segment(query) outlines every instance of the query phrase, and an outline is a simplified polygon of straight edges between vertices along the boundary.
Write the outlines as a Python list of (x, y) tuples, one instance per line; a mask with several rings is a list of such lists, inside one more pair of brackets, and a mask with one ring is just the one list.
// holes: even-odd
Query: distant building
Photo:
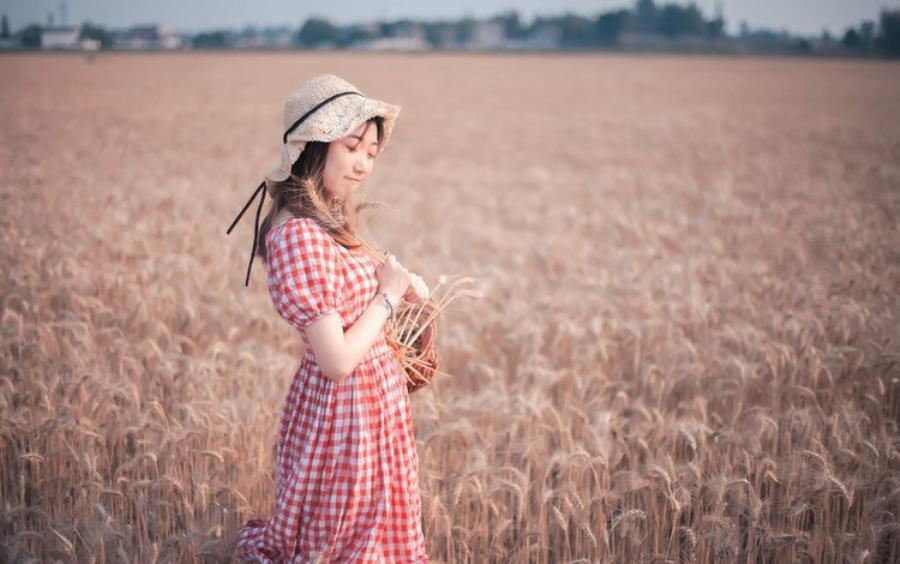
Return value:
[(44, 27), (41, 31), (41, 48), (45, 50), (68, 49), (76, 50), (80, 49), (79, 36), (79, 28), (72, 26), (54, 26), (52, 27)]
[(545, 24), (533, 32), (529, 37), (512, 39), (514, 38), (505, 39), (501, 44), (496, 47), (497, 49), (513, 51), (517, 50), (532, 51), (546, 51), (560, 49), (561, 43), (562, 33), (558, 25), (550, 24)]
[(20, 49), (22, 46), (21, 38), (17, 37), (10, 38), (0, 38), (0, 50), (13, 50)]
[(287, 26), (259, 28), (248, 26), (233, 38), (230, 46), (240, 49), (278, 49), (290, 47), (293, 42), (293, 32), (291, 28)]
[(121, 30), (113, 32), (113, 45), (115, 49), (133, 50), (158, 49), (170, 50), (182, 48), (182, 40), (171, 26), (154, 24), (131, 27), (126, 30)]
[(268, 43), (265, 37), (259, 33), (246, 33), (239, 36), (234, 40), (233, 47), (242, 49), (251, 48), (260, 48), (267, 47)]
[(80, 48), (84, 51), (99, 51), (101, 48), (101, 42), (97, 40), (91, 39), (84, 39), (80, 41)]
[(473, 27), (472, 32), (472, 36), (465, 46), (471, 49), (494, 49), (502, 47), (506, 40), (506, 36), (504, 26), (499, 22), (485, 21), (487, 22), (476, 22)]
[(546, 49), (550, 50), (559, 48), (562, 40), (562, 31), (558, 25), (553, 24), (549, 24), (540, 27), (530, 36), (528, 42), (530, 47), (540, 49)]
[(426, 34), (425, 27), (418, 23), (410, 23), (399, 28), (398, 36), (418, 40), (426, 40)]
[(356, 43), (351, 46), (355, 49), (379, 51), (419, 51), (430, 50), (432, 47), (430, 43), (423, 38), (413, 37), (385, 37)]
[[(415, 23), (397, 25), (393, 31), (393, 35), (389, 37), (380, 37), (356, 42), (351, 47), (355, 49), (370, 50), (419, 51), (430, 50), (433, 46), (427, 41), (425, 26)], [(359, 30), (364, 30), (370, 33), (381, 33), (380, 26), (376, 25), (363, 28), (355, 28)]]

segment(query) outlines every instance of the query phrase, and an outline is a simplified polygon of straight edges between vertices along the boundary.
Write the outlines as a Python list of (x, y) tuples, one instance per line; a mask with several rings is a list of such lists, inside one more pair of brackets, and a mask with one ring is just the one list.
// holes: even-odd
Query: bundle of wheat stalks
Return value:
[(435, 373), (450, 375), (438, 369), (439, 364), (437, 350), (437, 321), (439, 316), (450, 303), (461, 297), (479, 298), (481, 294), (467, 287), (475, 281), (468, 277), (456, 277), (451, 281), (442, 275), (437, 285), (426, 299), (420, 303), (401, 302), (394, 320), (386, 326), (386, 338), (407, 374), (407, 388), (410, 393), (422, 388), (430, 382)]
[[(411, 393), (427, 385), (436, 373), (451, 375), (438, 369), (437, 334), (437, 321), (440, 315), (449, 304), (461, 297), (480, 298), (481, 294), (470, 287), (476, 282), (473, 278), (462, 276), (449, 277), (441, 275), (435, 288), (431, 289), (426, 299), (419, 303), (411, 303), (404, 300), (398, 305), (393, 320), (388, 322), (385, 328), (386, 338), (407, 375), (407, 389)], [(382, 266), (387, 260), (387, 254), (374, 248), (364, 240), (357, 239), (365, 252), (369, 253)], [(368, 202), (373, 206), (379, 202)]]

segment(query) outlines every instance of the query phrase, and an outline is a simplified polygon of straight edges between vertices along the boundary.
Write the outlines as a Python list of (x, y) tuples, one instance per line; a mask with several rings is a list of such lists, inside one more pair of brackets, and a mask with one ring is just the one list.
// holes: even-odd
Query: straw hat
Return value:
[(267, 184), (286, 180), (290, 176), (292, 167), (304, 149), (308, 141), (331, 142), (348, 136), (356, 127), (375, 116), (383, 117), (383, 138), (379, 150), (379, 155), (387, 145), (401, 107), (368, 97), (352, 84), (332, 74), (323, 74), (310, 79), (285, 100), (283, 115), (283, 144), (280, 162), (270, 170), (226, 232), (229, 235), (258, 194), (262, 194), (257, 211), (253, 245), (247, 271), (245, 286), (249, 285), (249, 278), (257, 246), (260, 213), (266, 196)]
[(379, 152), (387, 145), (400, 107), (364, 95), (352, 84), (332, 74), (326, 74), (312, 78), (286, 99), (284, 107), (283, 120), (284, 131), (281, 161), (265, 177), (272, 181), (283, 181), (289, 177), (292, 166), (303, 150), (307, 141), (329, 142), (346, 137), (362, 123), (376, 116), (381, 116), (384, 121), (384, 136)]

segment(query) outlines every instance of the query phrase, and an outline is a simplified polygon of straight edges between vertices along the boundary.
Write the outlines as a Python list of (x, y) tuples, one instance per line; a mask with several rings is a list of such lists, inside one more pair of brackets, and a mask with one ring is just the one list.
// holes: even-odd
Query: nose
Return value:
[(368, 158), (364, 156), (363, 160), (356, 160), (354, 163), (354, 173), (359, 177), (363, 177), (367, 175), (370, 169), (370, 166), (368, 162)]

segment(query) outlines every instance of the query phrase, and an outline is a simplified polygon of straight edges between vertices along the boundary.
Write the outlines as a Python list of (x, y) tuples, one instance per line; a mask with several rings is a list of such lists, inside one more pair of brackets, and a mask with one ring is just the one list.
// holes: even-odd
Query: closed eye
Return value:
[[(352, 152), (356, 152), (356, 150), (358, 146), (358, 143), (356, 147), (348, 145), (349, 150)], [(370, 154), (368, 155), (370, 159), (375, 160), (375, 159), (377, 155)]]

